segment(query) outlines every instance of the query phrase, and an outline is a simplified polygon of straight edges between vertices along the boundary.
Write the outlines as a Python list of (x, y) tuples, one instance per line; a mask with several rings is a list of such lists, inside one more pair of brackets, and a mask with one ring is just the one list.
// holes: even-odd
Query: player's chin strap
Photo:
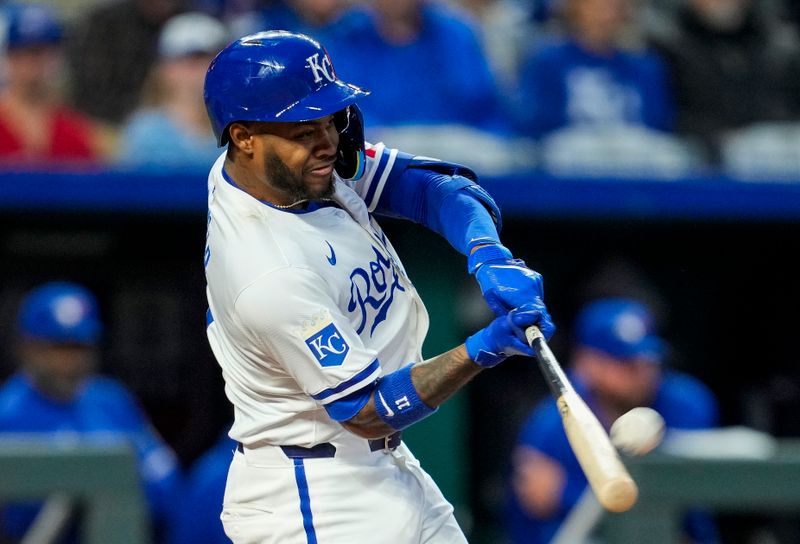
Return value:
[(354, 103), (333, 115), (334, 124), (339, 134), (339, 140), (335, 170), (342, 179), (348, 181), (360, 179), (364, 173), (366, 161), (365, 152), (365, 143), (363, 125), (363, 117), (360, 110)]

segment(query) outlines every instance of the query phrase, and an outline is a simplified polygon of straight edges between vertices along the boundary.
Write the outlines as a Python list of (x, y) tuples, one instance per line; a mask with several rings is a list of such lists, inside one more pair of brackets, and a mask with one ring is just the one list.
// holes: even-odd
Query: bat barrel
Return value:
[(620, 476), (604, 481), (595, 492), (600, 503), (606, 510), (617, 513), (625, 512), (634, 506), (638, 498), (638, 489), (634, 481), (629, 476)]
[(638, 488), (621, 461), (605, 430), (581, 397), (577, 394), (547, 344), (540, 330), (533, 325), (526, 330), (526, 337), (535, 354), (540, 367), (555, 397), (566, 435), (573, 450), (600, 504), (606, 509), (612, 512), (623, 512), (629, 509), (636, 503), (638, 496)]

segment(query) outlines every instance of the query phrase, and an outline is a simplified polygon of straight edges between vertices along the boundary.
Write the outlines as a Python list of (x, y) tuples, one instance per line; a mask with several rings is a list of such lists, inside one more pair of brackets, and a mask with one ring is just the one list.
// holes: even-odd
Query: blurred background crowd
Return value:
[(329, 49), (339, 76), (373, 92), (363, 103), (369, 140), (388, 140), (401, 149), (469, 163), (481, 172), (499, 174), (537, 168), (559, 174), (676, 177), (711, 171), (742, 179), (788, 177), (800, 167), (800, 47), (798, 9), (790, 0), (352, 0), (57, 0), (46, 4), (8, 4), (4, 9), (2, 92), (0, 103), (0, 158), (6, 164), (53, 162), (137, 166), (207, 166), (216, 153), (202, 106), (203, 74), (212, 56), (231, 39), (267, 28), (301, 31), (318, 38)]

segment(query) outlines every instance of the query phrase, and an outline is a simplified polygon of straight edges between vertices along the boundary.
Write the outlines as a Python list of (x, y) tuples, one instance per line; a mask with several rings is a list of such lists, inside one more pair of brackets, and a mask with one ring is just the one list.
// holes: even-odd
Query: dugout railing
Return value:
[(18, 501), (45, 500), (50, 497), (68, 501), (80, 512), (79, 534), (82, 544), (145, 544), (149, 542), (149, 521), (144, 505), (144, 498), (136, 468), (135, 457), (129, 446), (122, 444), (95, 444), (71, 441), (67, 442), (32, 438), (4, 438), (0, 439), (0, 504)]
[(774, 455), (763, 460), (697, 458), (663, 455), (653, 455), (625, 461), (639, 487), (640, 497), (635, 507), (625, 514), (608, 514), (604, 519), (602, 532), (605, 542), (617, 544), (673, 544), (681, 542), (683, 517), (688, 509), (700, 507), (717, 513), (734, 514), (766, 514), (771, 515), (800, 513), (800, 441), (781, 441)]

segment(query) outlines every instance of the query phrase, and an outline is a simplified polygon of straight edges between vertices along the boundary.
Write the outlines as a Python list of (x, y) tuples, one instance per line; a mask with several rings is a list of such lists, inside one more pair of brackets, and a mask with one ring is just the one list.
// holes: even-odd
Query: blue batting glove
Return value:
[(524, 331), (529, 325), (539, 324), (546, 311), (543, 304), (534, 302), (512, 310), (506, 315), (495, 318), (488, 326), (467, 338), (465, 344), (469, 357), (479, 365), (485, 368), (493, 367), (512, 355), (519, 355), (534, 356), (533, 352), (525, 339)]
[(468, 257), (468, 270), (475, 275), (488, 306), (498, 317), (507, 314), (511, 309), (523, 307), (530, 302), (541, 306), (541, 316), (538, 325), (547, 340), (555, 333), (555, 326), (543, 302), (543, 281), (541, 275), (527, 267), (523, 260), (514, 258), (508, 249), (498, 243), (478, 248)]

